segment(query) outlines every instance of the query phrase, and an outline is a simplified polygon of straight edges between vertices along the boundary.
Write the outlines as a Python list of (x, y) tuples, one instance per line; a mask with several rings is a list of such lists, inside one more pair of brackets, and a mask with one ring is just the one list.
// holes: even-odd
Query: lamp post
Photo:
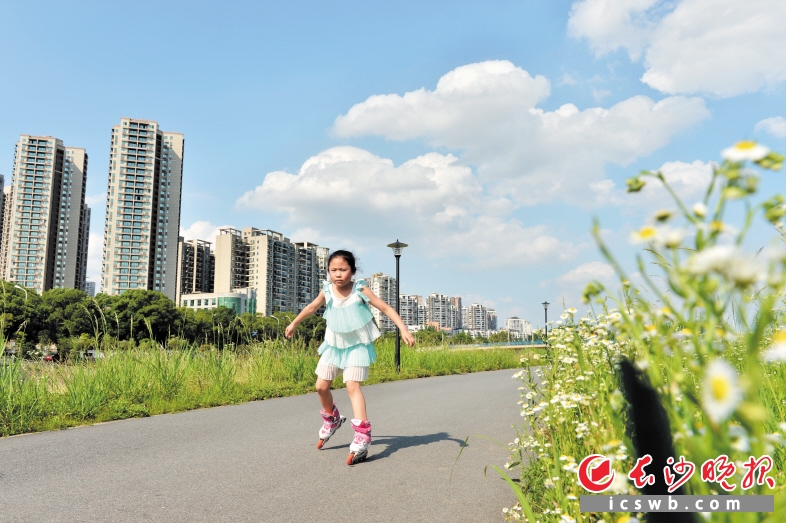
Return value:
[(545, 336), (544, 343), (548, 344), (547, 343), (548, 333), (548, 328), (547, 311), (548, 307), (550, 304), (546, 301), (545, 300), (542, 304), (544, 308), (545, 322), (544, 326), (545, 332)]
[(20, 289), (24, 291), (25, 295), (25, 302), (27, 301), (28, 297), (28, 292), (25, 288), (20, 285), (15, 285), (15, 287)]
[[(392, 248), (396, 261), (396, 312), (400, 317), (400, 285), (399, 262), (401, 254), (404, 248), (409, 245), (402, 243), (397, 239), (395, 243), (388, 244), (387, 247)], [(396, 327), (395, 359), (396, 372), (400, 373), (400, 331), (397, 325)]]

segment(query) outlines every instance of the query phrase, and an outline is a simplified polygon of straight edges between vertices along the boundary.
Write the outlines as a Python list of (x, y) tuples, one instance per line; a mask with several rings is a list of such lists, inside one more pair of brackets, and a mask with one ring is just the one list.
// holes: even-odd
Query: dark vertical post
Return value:
[[(400, 254), (395, 254), (396, 262), (396, 312), (400, 317), (400, 291), (399, 293), (400, 282), (399, 284), (400, 279), (399, 266)], [(399, 373), (400, 371), (400, 330), (398, 326), (396, 326), (395, 360), (396, 372)]]
[(547, 312), (547, 308), (544, 308), (544, 313), (545, 325), (544, 323), (545, 331), (545, 338), (544, 342), (545, 344), (548, 337), (548, 327)]

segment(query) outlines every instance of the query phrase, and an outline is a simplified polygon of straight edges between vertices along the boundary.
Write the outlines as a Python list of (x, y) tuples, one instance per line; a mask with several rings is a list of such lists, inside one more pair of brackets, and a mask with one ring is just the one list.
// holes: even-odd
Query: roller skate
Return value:
[(371, 426), (370, 422), (352, 418), (351, 422), (355, 432), (353, 441), (350, 446), (350, 453), (347, 459), (347, 464), (352, 465), (357, 463), (366, 459), (371, 440)]
[(321, 410), (320, 413), (324, 421), (323, 425), (319, 431), (319, 440), (317, 444), (317, 449), (321, 449), (323, 446), (341, 425), (346, 421), (346, 417), (340, 415), (336, 406), (334, 404), (332, 414), (327, 413), (325, 410)]

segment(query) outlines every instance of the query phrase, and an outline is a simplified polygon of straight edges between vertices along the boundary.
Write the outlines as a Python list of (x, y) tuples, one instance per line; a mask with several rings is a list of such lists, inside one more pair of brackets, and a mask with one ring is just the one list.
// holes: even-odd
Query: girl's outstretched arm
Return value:
[(408, 330), (400, 316), (393, 308), (378, 297), (367, 287), (363, 287), (361, 291), (369, 300), (370, 304), (377, 308), (384, 314), (388, 316), (400, 330), (402, 339), (410, 346), (414, 346), (415, 342), (415, 338)]
[(288, 339), (292, 337), (297, 326), (306, 318), (318, 310), (321, 306), (325, 304), (325, 296), (324, 291), (320, 291), (320, 292), (316, 299), (303, 309), (291, 323), (287, 327), (285, 331), (285, 335)]

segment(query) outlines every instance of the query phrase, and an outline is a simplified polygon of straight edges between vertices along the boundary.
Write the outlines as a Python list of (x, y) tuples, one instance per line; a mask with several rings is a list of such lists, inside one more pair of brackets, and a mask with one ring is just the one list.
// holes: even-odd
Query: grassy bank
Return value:
[[(301, 342), (275, 341), (240, 347), (237, 351), (140, 349), (106, 352), (105, 357), (93, 362), (72, 362), (57, 364), (35, 361), (15, 361), (0, 363), (0, 435), (5, 436), (21, 433), (65, 428), (85, 424), (165, 413), (301, 394), (313, 391), (318, 356)], [(393, 343), (387, 340), (377, 344), (378, 360), (371, 368), (368, 384), (411, 378), (514, 368), (519, 366), (522, 353), (510, 350), (451, 351), (438, 348), (416, 350), (401, 346), (401, 373), (395, 372)], [(334, 385), (344, 387), (339, 378)]]

